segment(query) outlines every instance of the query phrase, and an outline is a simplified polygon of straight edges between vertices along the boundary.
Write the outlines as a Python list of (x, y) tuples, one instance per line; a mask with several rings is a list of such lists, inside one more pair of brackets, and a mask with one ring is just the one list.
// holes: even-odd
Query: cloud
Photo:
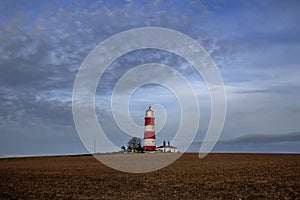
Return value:
[(300, 141), (300, 133), (298, 132), (294, 132), (296, 133), (277, 134), (276, 135), (272, 134), (256, 134), (246, 135), (231, 139), (222, 141), (221, 142), (225, 144), (267, 144), (265, 145), (276, 143), (295, 142)]
[(216, 146), (215, 151), (223, 151), (230, 150), (228, 151), (247, 152), (266, 152), (271, 153), (269, 152), (278, 153), (278, 152), (285, 153), (299, 153), (300, 149), (299, 150), (300, 138), (300, 134), (298, 131), (297, 133), (277, 134), (278, 135), (270, 134), (259, 134), (247, 135), (236, 138), (230, 140), (226, 140), (222, 141)]
[[(219, 140), (213, 150), (213, 152), (238, 152), (243, 153), (241, 152), (262, 153), (299, 153), (300, 149), (299, 147), (300, 143), (300, 134), (298, 131), (293, 133), (277, 134), (247, 134), (242, 136), (229, 139), (225, 140)], [(203, 142), (194, 142), (189, 150), (193, 152), (198, 152), (202, 143)]]

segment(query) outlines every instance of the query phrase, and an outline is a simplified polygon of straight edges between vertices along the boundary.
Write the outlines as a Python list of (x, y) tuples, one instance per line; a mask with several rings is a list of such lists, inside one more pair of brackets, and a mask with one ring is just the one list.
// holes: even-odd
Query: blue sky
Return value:
[[(199, 42), (213, 58), (223, 77), (227, 95), (227, 113), (225, 125), (219, 141), (214, 150), (220, 152), (300, 152), (300, 56), (300, 26), (299, 1), (125, 1), (0, 1), (0, 156), (63, 154), (86, 153), (85, 147), (81, 143), (74, 126), (71, 106), (73, 82), (80, 65), (91, 50), (102, 41), (119, 32), (138, 27), (158, 27), (169, 28), (184, 33)], [(97, 93), (97, 112), (99, 121), (117, 146), (125, 145), (129, 137), (118, 128), (113, 120), (110, 105), (110, 98), (115, 83), (124, 73), (136, 65), (152, 62), (162, 63), (171, 66), (185, 76), (197, 90), (201, 115), (200, 128), (190, 151), (198, 151), (210, 119), (210, 109), (209, 96), (203, 82), (187, 62), (175, 55), (157, 50), (140, 50), (123, 56), (113, 63), (100, 81)], [(130, 112), (136, 123), (142, 126), (144, 112), (148, 105), (157, 104), (164, 105), (168, 115), (165, 126), (158, 135), (158, 144), (164, 139), (171, 140), (179, 119), (178, 115), (179, 109), (178, 102), (168, 89), (154, 85), (148, 85), (137, 90), (130, 102)], [(182, 141), (174, 141), (179, 148)]]

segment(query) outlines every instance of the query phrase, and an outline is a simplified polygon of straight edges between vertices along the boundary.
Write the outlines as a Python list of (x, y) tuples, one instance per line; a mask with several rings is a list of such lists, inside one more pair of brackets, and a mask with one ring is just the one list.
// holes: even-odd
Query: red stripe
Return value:
[(144, 146), (144, 148), (143, 146), (144, 150), (153, 151), (157, 148), (154, 146)]
[(144, 138), (156, 139), (155, 138), (155, 132), (150, 131), (152, 132), (144, 132)]
[(145, 126), (148, 125), (154, 125), (154, 118), (145, 118)]

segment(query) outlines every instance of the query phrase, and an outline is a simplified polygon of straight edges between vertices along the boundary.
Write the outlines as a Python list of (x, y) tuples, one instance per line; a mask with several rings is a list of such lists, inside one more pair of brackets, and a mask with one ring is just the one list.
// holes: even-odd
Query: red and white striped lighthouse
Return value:
[(144, 150), (149, 151), (155, 151), (156, 148), (155, 133), (154, 119), (155, 119), (153, 115), (153, 110), (152, 112), (151, 107), (150, 105), (148, 109), (146, 112), (145, 119), (144, 136)]

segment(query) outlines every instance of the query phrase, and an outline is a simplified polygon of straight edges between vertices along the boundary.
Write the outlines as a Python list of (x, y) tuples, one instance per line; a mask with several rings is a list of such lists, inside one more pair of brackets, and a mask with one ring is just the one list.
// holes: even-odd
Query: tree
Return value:
[(121, 148), (124, 152), (126, 149), (126, 148), (123, 144), (123, 146), (121, 146)]
[(127, 148), (127, 152), (132, 152), (132, 148), (130, 146)]
[(141, 139), (136, 137), (134, 137), (130, 139), (127, 144), (128, 148), (130, 148), (134, 150), (134, 151), (141, 147)]
[(135, 150), (136, 150), (136, 152), (140, 153), (144, 153), (144, 149), (143, 148), (140, 144), (140, 142), (138, 146)]

